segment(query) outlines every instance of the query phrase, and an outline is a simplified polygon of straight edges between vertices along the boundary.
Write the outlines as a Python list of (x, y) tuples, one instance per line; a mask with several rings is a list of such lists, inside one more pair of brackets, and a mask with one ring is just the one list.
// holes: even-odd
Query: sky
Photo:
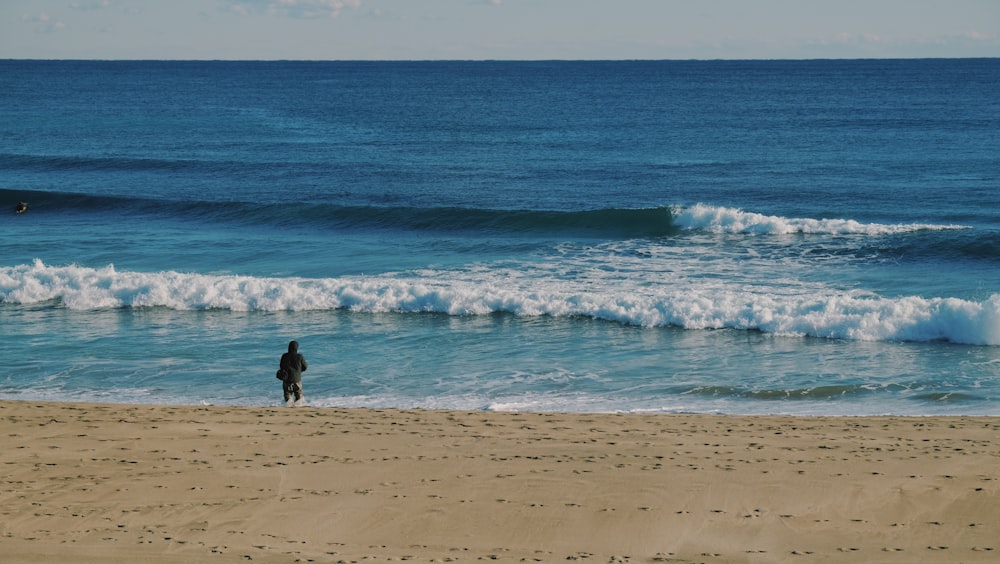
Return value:
[(640, 59), (798, 59), (825, 58), (1000, 57), (1000, 0), (0, 0), (0, 59), (18, 59), (439, 60)]

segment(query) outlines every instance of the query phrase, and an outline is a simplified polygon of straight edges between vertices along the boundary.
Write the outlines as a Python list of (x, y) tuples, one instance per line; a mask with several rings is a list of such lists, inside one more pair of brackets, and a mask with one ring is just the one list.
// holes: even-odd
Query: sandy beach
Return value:
[(994, 562), (1000, 559), (1000, 417), (849, 417), (831, 418), (676, 415), (560, 414), (347, 409), (214, 407), (47, 403), (2, 401), (0, 544), (4, 562), (351, 562), (374, 561), (465, 562), (484, 560), (543, 562)]

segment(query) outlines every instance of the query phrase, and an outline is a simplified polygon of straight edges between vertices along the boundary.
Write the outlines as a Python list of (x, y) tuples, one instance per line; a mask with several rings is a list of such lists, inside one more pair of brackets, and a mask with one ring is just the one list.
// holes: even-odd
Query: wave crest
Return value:
[(941, 230), (968, 229), (968, 227), (959, 225), (863, 223), (848, 219), (826, 219), (790, 218), (747, 212), (737, 208), (718, 207), (699, 204), (686, 208), (674, 208), (674, 222), (678, 227), (691, 230), (702, 230), (720, 233), (747, 234), (790, 234), (865, 235), (872, 236), (889, 235), (928, 230)]
[(881, 236), (929, 230), (969, 229), (962, 225), (863, 223), (849, 219), (819, 219), (772, 216), (731, 208), (703, 204), (641, 208), (613, 208), (590, 210), (504, 210), (454, 207), (350, 206), (318, 202), (231, 202), (171, 201), (145, 198), (4, 190), (0, 189), (0, 200), (27, 199), (32, 205), (32, 214), (64, 213), (120, 216), (124, 213), (214, 225), (224, 224), (324, 230), (369, 229), (415, 232), (458, 232), (481, 236), (539, 235), (572, 238), (627, 239), (674, 236), (684, 232), (707, 232), (729, 234), (764, 235), (804, 234)]
[(496, 278), (460, 279), (450, 275), (415, 277), (395, 275), (317, 279), (188, 274), (171, 271), (149, 273), (116, 271), (113, 266), (97, 269), (74, 266), (53, 267), (36, 260), (34, 264), (0, 268), (0, 303), (39, 303), (54, 300), (75, 311), (108, 308), (165, 307), (179, 310), (292, 311), (344, 309), (361, 312), (439, 313), (453, 315), (480, 315), (503, 313), (525, 316), (586, 317), (646, 327), (674, 326), (689, 329), (725, 329), (758, 330), (778, 335), (878, 341), (946, 341), (976, 345), (1000, 345), (1000, 293), (980, 302), (949, 298), (902, 297), (893, 299), (844, 293), (798, 295), (684, 287), (666, 287), (637, 292), (635, 288), (577, 289), (562, 282), (539, 280), (519, 287), (497, 273)]

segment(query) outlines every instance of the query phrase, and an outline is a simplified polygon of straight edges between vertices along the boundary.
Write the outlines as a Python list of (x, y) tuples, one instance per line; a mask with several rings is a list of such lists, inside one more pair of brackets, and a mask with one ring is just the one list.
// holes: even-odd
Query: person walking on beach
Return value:
[(281, 356), (278, 374), (283, 383), (283, 393), (286, 406), (296, 406), (301, 405), (303, 399), (302, 378), (301, 373), (307, 370), (307, 363), (303, 355), (298, 352), (298, 342), (294, 340), (289, 342), (288, 351)]

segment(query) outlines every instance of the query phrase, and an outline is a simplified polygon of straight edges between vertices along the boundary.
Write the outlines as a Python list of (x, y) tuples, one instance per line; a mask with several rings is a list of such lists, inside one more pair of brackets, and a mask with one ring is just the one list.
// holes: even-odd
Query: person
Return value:
[(302, 378), (301, 375), (307, 368), (307, 363), (303, 355), (298, 352), (298, 342), (292, 339), (288, 346), (288, 351), (281, 356), (279, 369), (282, 374), (283, 390), (285, 403), (289, 406), (301, 405), (303, 398)]
[(28, 209), (28, 205), (27, 203), (23, 201), (19, 201), (15, 208), (15, 213), (20, 214), (24, 213)]

